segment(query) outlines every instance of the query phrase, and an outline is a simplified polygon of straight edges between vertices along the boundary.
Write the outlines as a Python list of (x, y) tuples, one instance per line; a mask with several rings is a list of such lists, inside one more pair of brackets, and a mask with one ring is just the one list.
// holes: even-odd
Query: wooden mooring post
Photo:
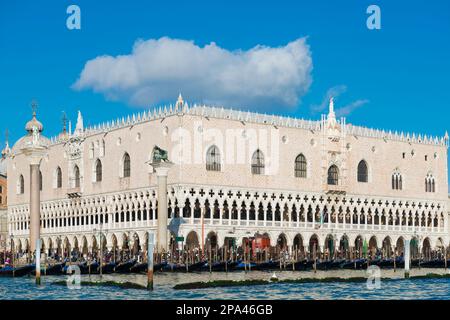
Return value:
[(154, 236), (153, 232), (148, 234), (147, 253), (147, 261), (148, 265), (147, 278), (147, 289), (151, 291), (153, 291), (154, 285), (153, 275), (154, 267)]
[(405, 240), (404, 253), (404, 276), (405, 278), (409, 278), (410, 274), (410, 240)]
[(41, 239), (39, 238), (37, 239), (36, 240), (35, 259), (35, 275), (36, 285), (40, 285), (41, 283), (41, 268), (40, 259), (41, 243)]

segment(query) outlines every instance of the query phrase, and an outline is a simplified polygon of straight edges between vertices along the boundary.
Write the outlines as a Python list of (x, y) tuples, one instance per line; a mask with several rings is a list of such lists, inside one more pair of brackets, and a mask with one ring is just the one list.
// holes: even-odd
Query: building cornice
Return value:
[[(194, 104), (191, 108), (185, 101), (183, 105), (178, 104), (161, 107), (155, 109), (134, 114), (114, 120), (91, 126), (85, 129), (83, 133), (84, 137), (88, 137), (100, 134), (105, 134), (109, 132), (124, 128), (131, 127), (140, 124), (173, 116), (179, 116), (188, 115), (237, 121), (242, 122), (259, 124), (298, 129), (302, 129), (317, 132), (322, 129), (323, 122), (319, 120), (307, 120), (296, 118), (264, 114), (247, 111), (235, 110), (222, 107), (214, 107)], [(396, 131), (375, 129), (349, 124), (345, 124), (345, 134), (349, 135), (372, 138), (410, 143), (440, 146), (448, 147), (448, 140), (447, 136), (439, 137), (435, 136), (400, 132)], [(51, 145), (63, 143), (67, 141), (66, 137), (60, 135), (55, 137), (51, 138)]]

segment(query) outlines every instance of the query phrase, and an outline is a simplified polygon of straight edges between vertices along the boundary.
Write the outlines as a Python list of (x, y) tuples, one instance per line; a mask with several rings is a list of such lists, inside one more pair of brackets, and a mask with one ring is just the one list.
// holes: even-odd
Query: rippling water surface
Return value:
[[(194, 274), (156, 274), (155, 279), (155, 289), (152, 293), (145, 290), (110, 288), (112, 287), (89, 287), (83, 286), (79, 289), (69, 289), (68, 287), (51, 284), (56, 281), (66, 280), (66, 276), (50, 277), (43, 277), (42, 285), (38, 288), (34, 283), (34, 278), (30, 277), (20, 278), (0, 278), (0, 298), (4, 299), (89, 300), (101, 300), (172, 299), (292, 299), (297, 300), (320, 299), (450, 299), (450, 279), (422, 279), (382, 281), (381, 288), (369, 290), (366, 283), (326, 283), (286, 284), (276, 283), (268, 285), (248, 287), (220, 288), (193, 290), (173, 290), (173, 286), (178, 283), (224, 279), (242, 280), (247, 279), (269, 279), (272, 273), (256, 272), (247, 274), (243, 273)], [(126, 281), (144, 284), (146, 280), (146, 275), (105, 275), (102, 280)], [(284, 272), (277, 273), (280, 279), (312, 277), (323, 277), (324, 273), (294, 272)], [(325, 276), (367, 276), (362, 270), (342, 273), (327, 272)], [(392, 271), (381, 275), (399, 279), (402, 275), (401, 271), (394, 274)], [(99, 281), (99, 276), (82, 276), (82, 281)]]

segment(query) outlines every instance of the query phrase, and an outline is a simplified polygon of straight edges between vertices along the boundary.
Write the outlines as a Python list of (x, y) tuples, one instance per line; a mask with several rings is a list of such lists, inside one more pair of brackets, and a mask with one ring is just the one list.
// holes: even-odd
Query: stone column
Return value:
[(30, 165), (30, 239), (31, 253), (36, 249), (36, 242), (40, 237), (40, 206), (39, 169), (39, 163), (32, 162)]
[(158, 253), (163, 251), (167, 252), (168, 248), (168, 239), (167, 235), (168, 231), (168, 210), (167, 187), (167, 179), (169, 170), (172, 163), (163, 162), (159, 163), (153, 164), (157, 177), (158, 197), (158, 203), (157, 207), (158, 213), (157, 243)]

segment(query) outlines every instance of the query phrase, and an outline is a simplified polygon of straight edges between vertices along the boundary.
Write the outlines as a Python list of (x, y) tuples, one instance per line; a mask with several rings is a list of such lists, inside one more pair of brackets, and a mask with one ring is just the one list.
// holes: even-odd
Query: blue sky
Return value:
[[(9, 129), (11, 143), (23, 135), (25, 122), (30, 118), (30, 101), (35, 98), (39, 104), (39, 117), (46, 127), (45, 135), (55, 136), (61, 128), (61, 111), (65, 111), (71, 120), (75, 123), (77, 110), (82, 110), (86, 124), (94, 124), (142, 110), (141, 104), (130, 103), (130, 99), (120, 97), (114, 100), (100, 92), (95, 92), (88, 86), (80, 90), (73, 88), (87, 61), (103, 55), (129, 55), (136, 40), (156, 40), (162, 37), (194, 41), (195, 46), (202, 48), (212, 42), (228, 53), (245, 52), (259, 45), (274, 48), (283, 47), (296, 40), (304, 38), (309, 48), (313, 66), (309, 73), (310, 85), (304, 85), (297, 104), (286, 106), (278, 99), (269, 99), (247, 106), (248, 100), (233, 100), (233, 106), (258, 110), (258, 103), (265, 104), (264, 110), (299, 117), (318, 119), (321, 113), (317, 110), (330, 88), (341, 94), (335, 99), (337, 107), (354, 105), (359, 106), (347, 114), (347, 122), (371, 127), (430, 134), (442, 136), (449, 127), (449, 108), (450, 94), (448, 77), (450, 70), (450, 2), (446, 0), (426, 1), (343, 0), (293, 1), (130, 1), (77, 0), (69, 1), (3, 1), (0, 5), (0, 99), (2, 113), (0, 131)], [(381, 9), (382, 30), (369, 30), (366, 26), (366, 9), (371, 4), (377, 4)], [(68, 30), (66, 26), (67, 6), (77, 4), (81, 10), (81, 30)], [(172, 84), (169, 79), (166, 88), (172, 98), (163, 100), (175, 101), (180, 90), (189, 102), (189, 88), (183, 91), (183, 83)], [(205, 101), (214, 100), (214, 94), (206, 88), (197, 92)]]

